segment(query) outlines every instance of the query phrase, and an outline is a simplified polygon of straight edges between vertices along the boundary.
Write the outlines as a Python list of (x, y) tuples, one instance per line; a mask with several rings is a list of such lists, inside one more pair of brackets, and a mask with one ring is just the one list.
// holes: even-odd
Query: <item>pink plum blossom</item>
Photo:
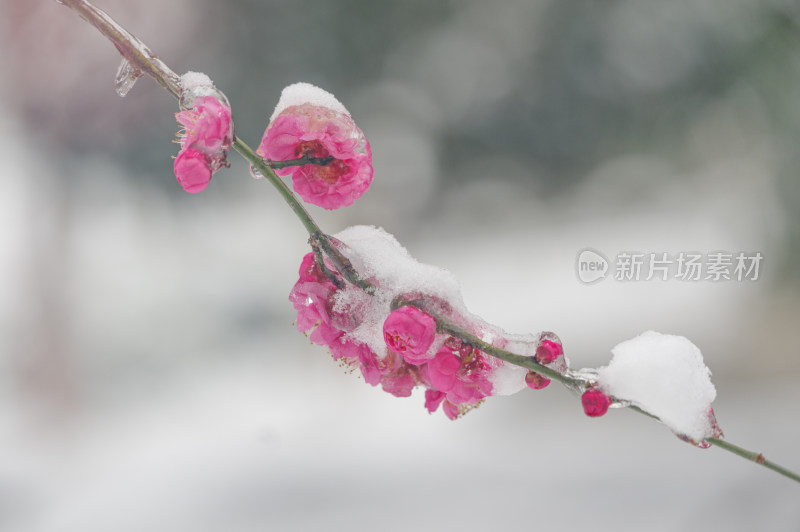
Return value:
[[(342, 324), (360, 320), (360, 316), (341, 316), (334, 309), (335, 295), (339, 289), (325, 274), (311, 252), (303, 257), (299, 271), (299, 278), (288, 297), (298, 312), (296, 321), (299, 331), (310, 334), (309, 339), (315, 344), (328, 346), (334, 359), (339, 360), (360, 370), (366, 382), (374, 386), (380, 384), (385, 391), (399, 397), (411, 396), (411, 390), (419, 384), (419, 368), (406, 363), (401, 355), (390, 351), (382, 359), (365, 344), (350, 339), (342, 328)], [(341, 281), (339, 274), (333, 274), (337, 280)]]
[(213, 174), (226, 164), (227, 153), (232, 141), (232, 127), (230, 107), (211, 96), (205, 96), (194, 99), (192, 108), (176, 113), (176, 120), (184, 127), (177, 137), (181, 148), (174, 162), (174, 170), (177, 180), (188, 193), (199, 193), (207, 187)]
[(206, 155), (201, 152), (191, 148), (186, 149), (181, 149), (174, 161), (174, 172), (177, 179), (186, 192), (194, 194), (202, 191), (206, 189), (211, 179), (212, 171)]
[[(440, 408), (449, 419), (455, 419), (495, 393), (492, 380), (495, 370), (503, 365), (502, 361), (492, 358), (468, 343), (451, 336), (436, 344), (436, 320), (429, 314), (413, 306), (405, 306), (390, 313), (383, 321), (383, 339), (387, 349), (375, 350), (349, 332), (356, 330), (361, 323), (375, 323), (363, 315), (365, 306), (345, 296), (349, 285), (327, 262), (322, 268), (312, 252), (303, 257), (299, 272), (299, 278), (288, 297), (297, 311), (297, 328), (307, 334), (313, 343), (328, 346), (335, 360), (360, 370), (366, 382), (398, 397), (409, 397), (416, 386), (425, 389), (425, 408), (432, 413)], [(448, 306), (437, 301), (437, 311), (447, 316)], [(467, 320), (463, 320), (469, 330), (483, 335), (479, 326), (470, 326)], [(492, 340), (493, 344), (505, 344), (506, 340), (498, 336)]]
[(227, 150), (231, 143), (231, 108), (212, 96), (204, 96), (194, 100), (192, 108), (176, 113), (176, 120), (184, 126), (184, 131), (179, 136), (179, 143), (183, 149), (191, 147), (212, 157), (222, 150)]
[(409, 397), (413, 389), (418, 383), (417, 371), (415, 367), (407, 364), (403, 364), (393, 372), (384, 374), (381, 379), (381, 385), (384, 391), (398, 397)]
[(446, 396), (445, 393), (431, 389), (427, 389), (425, 392), (425, 406), (429, 413), (432, 413), (437, 410), (440, 404), (444, 401)]
[(444, 400), (442, 407), (445, 414), (451, 421), (457, 419), (460, 414), (458, 406), (457, 406), (448, 400)]
[(401, 355), (408, 363), (417, 365), (425, 363), (433, 357), (428, 351), (434, 341), (436, 332), (436, 323), (433, 317), (412, 306), (404, 306), (390, 313), (384, 322), (383, 329), (384, 339), (388, 348)]
[[(427, 378), (432, 388), (437, 391), (444, 392), (447, 400), (442, 404), (457, 408), (461, 405), (475, 405), (486, 397), (492, 395), (493, 387), (490, 379), (493, 368), (485, 359), (485, 355), (478, 350), (454, 338), (448, 338), (433, 358), (427, 363)], [(446, 409), (446, 414), (453, 419)]]
[(267, 128), (257, 151), (259, 155), (273, 161), (282, 161), (306, 157), (317, 158), (334, 157), (328, 164), (309, 164), (298, 167), (288, 167), (274, 170), (278, 176), (292, 176), (293, 188), (306, 202), (331, 210), (350, 205), (368, 189), (373, 177), (373, 171), (370, 145), (350, 116), (339, 110), (309, 103), (286, 107), (274, 118)]
[(307, 333), (313, 329), (309, 338), (313, 343), (330, 346), (343, 335), (343, 331), (337, 328), (334, 322), (332, 310), (336, 287), (332, 281), (325, 276), (315, 259), (313, 253), (309, 253), (303, 258), (300, 269), (300, 277), (290, 293), (289, 299), (293, 304), (298, 313), (296, 322), (299, 331)]
[(437, 390), (443, 392), (448, 392), (455, 386), (456, 380), (456, 374), (461, 366), (461, 362), (448, 348), (442, 348), (428, 364), (428, 377), (433, 387)]

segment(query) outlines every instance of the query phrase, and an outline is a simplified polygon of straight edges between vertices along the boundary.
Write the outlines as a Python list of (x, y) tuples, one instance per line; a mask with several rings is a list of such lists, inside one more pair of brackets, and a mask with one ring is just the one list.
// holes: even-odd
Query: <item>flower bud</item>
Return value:
[(538, 362), (545, 365), (554, 362), (563, 352), (563, 348), (561, 344), (548, 340), (543, 340), (536, 350), (536, 358)]
[(586, 390), (581, 397), (581, 401), (586, 415), (590, 417), (599, 417), (605, 414), (608, 410), (612, 402), (610, 397), (595, 387), (593, 387)]
[(546, 388), (552, 380), (540, 374), (529, 370), (525, 377), (525, 381), (527, 385), (531, 388), (536, 390)]

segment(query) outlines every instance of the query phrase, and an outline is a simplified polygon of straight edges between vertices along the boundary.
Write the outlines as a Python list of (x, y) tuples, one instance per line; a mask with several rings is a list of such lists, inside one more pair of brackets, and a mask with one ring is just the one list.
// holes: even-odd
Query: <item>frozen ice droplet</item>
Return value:
[(250, 172), (252, 177), (256, 179), (263, 179), (264, 175), (256, 168), (251, 164), (250, 167)]
[(115, 89), (118, 95), (124, 98), (134, 85), (137, 79), (143, 76), (143, 73), (135, 67), (125, 58), (123, 58), (118, 68), (115, 80)]

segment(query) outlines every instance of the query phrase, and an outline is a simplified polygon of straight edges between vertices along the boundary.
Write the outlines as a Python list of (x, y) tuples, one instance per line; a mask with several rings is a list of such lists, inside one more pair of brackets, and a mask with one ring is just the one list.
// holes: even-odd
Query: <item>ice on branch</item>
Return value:
[(700, 446), (706, 446), (702, 442), (705, 438), (721, 436), (711, 405), (716, 396), (716, 390), (710, 379), (710, 371), (705, 365), (700, 350), (685, 337), (648, 331), (635, 338), (621, 343), (612, 349), (613, 357), (610, 363), (598, 370), (598, 386), (617, 401), (634, 405), (657, 417), (678, 435)]
[[(344, 281), (326, 260), (324, 268), (317, 263), (311, 253), (304, 257), (299, 279), (289, 296), (298, 312), (297, 329), (310, 334), (312, 342), (329, 347), (334, 358), (359, 369), (367, 382), (397, 396), (409, 396), (415, 387), (425, 388), (425, 406), (431, 413), (440, 407), (452, 420), (490, 396), (512, 394), (526, 387), (527, 370), (486, 354), (457, 338), (437, 330), (434, 319), (426, 312), (435, 313), (490, 344), (532, 357), (560, 372), (566, 371), (567, 365), (559, 339), (552, 333), (511, 335), (469, 313), (463, 302), (458, 283), (448, 271), (415, 261), (393, 236), (376, 227), (356, 226), (335, 235), (334, 241), (359, 274), (377, 288), (372, 295)], [(414, 300), (421, 308), (402, 306), (393, 311), (392, 304), (400, 300)]]
[[(370, 145), (363, 133), (357, 126), (344, 106), (330, 93), (307, 83), (296, 83), (284, 89), (257, 151), (264, 158), (275, 162), (307, 159), (292, 166), (276, 167), (274, 172), (282, 177), (291, 175), (294, 190), (305, 201), (330, 210), (350, 205), (368, 189), (372, 181), (373, 171)], [(262, 176), (251, 166), (254, 177)]]
[(119, 65), (115, 78), (115, 89), (118, 95), (122, 97), (125, 97), (133, 87), (137, 80), (144, 75), (141, 71), (134, 67), (124, 56)]

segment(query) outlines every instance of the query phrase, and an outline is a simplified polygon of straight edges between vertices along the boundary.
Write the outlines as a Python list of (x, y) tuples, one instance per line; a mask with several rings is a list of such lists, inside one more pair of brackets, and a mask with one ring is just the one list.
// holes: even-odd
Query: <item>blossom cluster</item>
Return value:
[[(307, 83), (296, 83), (285, 88), (256, 151), (279, 177), (291, 176), (294, 190), (305, 201), (330, 210), (350, 205), (368, 189), (373, 179), (372, 153), (369, 143), (344, 106), (330, 93)], [(226, 99), (205, 74), (190, 71), (181, 77), (181, 112), (175, 114), (183, 128), (178, 135), (180, 150), (174, 161), (174, 174), (186, 192), (197, 193), (206, 189), (214, 173), (227, 164), (226, 158), (234, 137), (231, 110)], [(251, 165), (253, 177), (264, 177)]]
[[(425, 274), (416, 287), (391, 274), (381, 277), (371, 276), (370, 280), (376, 287), (376, 293), (369, 295), (347, 283), (326, 259), (321, 263), (310, 252), (302, 260), (298, 280), (288, 297), (297, 311), (297, 326), (314, 343), (329, 347), (333, 358), (360, 370), (366, 382), (398, 397), (408, 397), (417, 386), (425, 390), (425, 406), (431, 413), (441, 408), (448, 418), (455, 419), (490, 396), (514, 393), (526, 385), (528, 371), (486, 354), (476, 347), (452, 335), (438, 330), (434, 314), (442, 317), (495, 346), (528, 353), (540, 363), (561, 371), (567, 367), (559, 339), (552, 333), (518, 336), (506, 334), (464, 311), (460, 300), (453, 294), (425, 292)], [(383, 246), (383, 260), (416, 262), (396, 248), (394, 257), (386, 234), (374, 228), (361, 228), (359, 245), (364, 249)], [(369, 269), (364, 256), (359, 256), (346, 242), (340, 245), (352, 261)], [(391, 302), (399, 299), (413, 300), (415, 304), (392, 309)], [(430, 277), (441, 272), (430, 271)]]
[(409, 396), (418, 379), (414, 368), (404, 366), (402, 357), (395, 354), (390, 354), (380, 357), (366, 344), (350, 339), (346, 331), (353, 330), (358, 324), (360, 317), (358, 313), (337, 311), (335, 298), (344, 281), (340, 275), (332, 270), (329, 264), (323, 267), (316, 261), (313, 253), (309, 253), (303, 258), (299, 272), (299, 280), (295, 283), (289, 298), (297, 311), (297, 327), (301, 332), (310, 333), (309, 339), (315, 344), (328, 346), (335, 360), (340, 360), (360, 369), (366, 382), (372, 385), (381, 384), (386, 391), (398, 396)]
[[(548, 376), (511, 365), (479, 349), (487, 344), (529, 357), (538, 364), (566, 376), (569, 368), (560, 339), (550, 332), (533, 335), (510, 335), (470, 314), (463, 305), (457, 283), (447, 272), (415, 262), (391, 235), (373, 227), (358, 227), (347, 230), (331, 241), (375, 290), (368, 293), (347, 281), (320, 252), (307, 254), (302, 260), (298, 280), (288, 297), (297, 311), (297, 327), (316, 344), (327, 346), (335, 359), (360, 370), (366, 382), (396, 396), (408, 397), (416, 387), (424, 389), (426, 409), (431, 413), (441, 408), (447, 417), (453, 420), (491, 396), (512, 394), (523, 388), (542, 389), (550, 384)], [(306, 201), (330, 210), (350, 205), (368, 189), (373, 177), (370, 145), (343, 105), (325, 90), (300, 82), (284, 89), (257, 151), (280, 177), (291, 175), (295, 191)], [(601, 417), (613, 405), (632, 404), (648, 411), (665, 421), (681, 438), (703, 447), (705, 437), (722, 435), (709, 404), (715, 395), (698, 350), (684, 339), (654, 335), (644, 337), (647, 349), (635, 349), (634, 358), (616, 353), (614, 362), (586, 381), (581, 400), (586, 416)], [(205, 75), (190, 72), (182, 77), (181, 112), (175, 115), (184, 128), (179, 138), (181, 149), (175, 160), (175, 175), (186, 191), (194, 193), (206, 188), (214, 172), (224, 165), (233, 137), (230, 106)], [(674, 408), (674, 395), (650, 386), (646, 395), (615, 383), (614, 376), (635, 369), (635, 378), (622, 381), (642, 382), (641, 351), (651, 357), (663, 350), (659, 364), (674, 365), (677, 355), (686, 362), (678, 365), (672, 381), (695, 382), (688, 389), (704, 391), (704, 398), (696, 404)], [(442, 319), (468, 334), (451, 333), (436, 320)], [(631, 342), (643, 342), (639, 338), (614, 348), (625, 352)], [(651, 372), (657, 366), (650, 362), (643, 368)], [(262, 177), (252, 168), (255, 177)]]
[(204, 73), (189, 72), (182, 77), (181, 112), (176, 113), (176, 119), (183, 127), (178, 134), (179, 152), (174, 161), (174, 172), (177, 179), (186, 192), (198, 193), (206, 189), (214, 173), (227, 164), (226, 157), (233, 140), (233, 129), (231, 117), (231, 109), (222, 93), (215, 89), (212, 82)]

